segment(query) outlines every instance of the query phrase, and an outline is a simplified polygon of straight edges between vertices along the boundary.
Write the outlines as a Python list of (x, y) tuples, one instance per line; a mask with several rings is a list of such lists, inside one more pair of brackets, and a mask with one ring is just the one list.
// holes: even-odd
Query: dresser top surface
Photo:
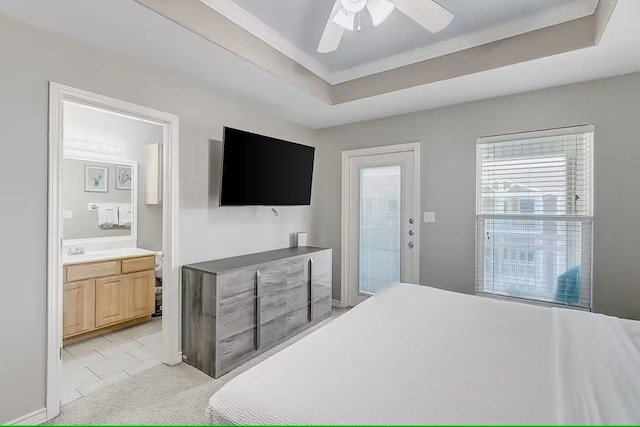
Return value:
[(221, 274), (236, 270), (281, 260), (310, 254), (328, 250), (327, 248), (313, 247), (310, 246), (306, 247), (301, 247), (287, 248), (270, 251), (217, 260), (185, 265), (184, 268), (194, 269), (214, 274)]

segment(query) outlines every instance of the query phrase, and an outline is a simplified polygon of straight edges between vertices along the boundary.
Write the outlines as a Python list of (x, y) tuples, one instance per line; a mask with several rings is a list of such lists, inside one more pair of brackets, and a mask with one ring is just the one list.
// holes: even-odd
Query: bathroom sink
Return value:
[(89, 262), (87, 261), (98, 260), (109, 256), (109, 252), (89, 252), (74, 254), (63, 254), (63, 264), (68, 263)]
[(105, 255), (107, 255), (107, 252), (87, 252), (83, 253), (63, 254), (63, 257), (67, 257), (72, 258), (84, 256), (92, 257), (94, 256), (99, 257)]
[(86, 252), (83, 254), (63, 254), (63, 264), (75, 264), (79, 263), (90, 262), (134, 256), (155, 255), (154, 252), (136, 248), (123, 248), (121, 249), (105, 250), (94, 252)]

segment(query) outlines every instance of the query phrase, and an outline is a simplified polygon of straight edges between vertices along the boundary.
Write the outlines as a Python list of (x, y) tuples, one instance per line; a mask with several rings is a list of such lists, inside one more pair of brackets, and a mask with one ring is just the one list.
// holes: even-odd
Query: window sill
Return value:
[(550, 308), (558, 308), (571, 309), (581, 311), (590, 312), (593, 311), (589, 308), (576, 306), (559, 304), (548, 302), (534, 300), (503, 295), (499, 295), (481, 292), (476, 292), (476, 296), (486, 298), (506, 301), (538, 306)]

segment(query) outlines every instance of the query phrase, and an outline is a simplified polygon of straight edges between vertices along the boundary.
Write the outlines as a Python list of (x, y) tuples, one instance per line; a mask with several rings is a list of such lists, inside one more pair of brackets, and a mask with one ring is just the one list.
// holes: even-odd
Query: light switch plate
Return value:
[(435, 212), (424, 212), (424, 222), (427, 223), (435, 223), (436, 221), (436, 216)]
[(63, 218), (66, 219), (72, 219), (73, 217), (72, 211), (70, 210), (67, 210), (63, 211)]

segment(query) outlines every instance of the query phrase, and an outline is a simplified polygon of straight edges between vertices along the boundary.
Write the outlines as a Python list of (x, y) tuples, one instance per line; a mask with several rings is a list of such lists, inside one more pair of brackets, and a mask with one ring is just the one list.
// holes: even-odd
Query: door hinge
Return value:
[(63, 348), (61, 347), (59, 348), (60, 352), (59, 350), (59, 355), (60, 361), (63, 357)]

